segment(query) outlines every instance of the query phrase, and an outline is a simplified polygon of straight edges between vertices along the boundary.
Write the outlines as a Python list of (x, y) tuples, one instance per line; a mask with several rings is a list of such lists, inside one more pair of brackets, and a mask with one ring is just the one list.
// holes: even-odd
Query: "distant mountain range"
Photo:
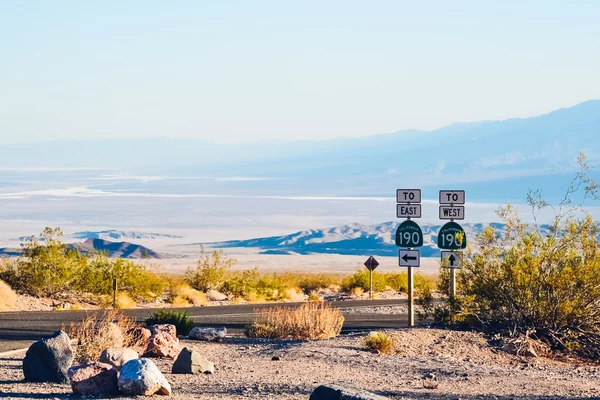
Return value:
[[(83, 255), (93, 251), (105, 252), (109, 258), (118, 258), (139, 259), (146, 258), (161, 259), (162, 255), (144, 246), (126, 242), (113, 242), (105, 240), (93, 238), (89, 238), (84, 241), (85, 242), (66, 244), (70, 248), (79, 250)], [(0, 257), (17, 257), (23, 254), (20, 248), (0, 248)]]
[[(216, 248), (250, 248), (257, 249), (262, 254), (284, 255), (295, 254), (331, 254), (368, 256), (372, 255), (387, 256), (397, 256), (398, 248), (395, 244), (395, 232), (400, 222), (390, 222), (373, 225), (351, 224), (338, 227), (320, 230), (309, 230), (297, 232), (289, 235), (268, 237), (245, 240), (229, 241), (205, 244), (209, 247)], [(437, 235), (442, 225), (422, 224), (421, 228), (424, 236), (424, 245), (421, 249), (421, 256), (426, 257), (436, 257), (440, 255), (440, 251), (437, 247)], [(467, 235), (468, 243), (472, 243), (478, 233), (482, 232), (488, 225), (481, 224), (461, 224)], [(494, 223), (489, 225), (495, 228), (500, 235), (504, 230), (504, 224)], [(542, 230), (548, 230), (545, 225)]]
[[(66, 140), (18, 145), (0, 145), (4, 167), (93, 167), (110, 168), (136, 175), (154, 175), (160, 178), (137, 182), (125, 180), (106, 189), (118, 191), (189, 193), (279, 195), (392, 196), (397, 187), (421, 187), (425, 198), (434, 198), (437, 189), (467, 189), (467, 201), (494, 202), (522, 202), (528, 189), (541, 189), (550, 201), (562, 196), (576, 170), (576, 157), (580, 151), (586, 152), (592, 164), (600, 164), (600, 100), (591, 100), (572, 107), (561, 109), (536, 117), (454, 124), (432, 131), (411, 130), (359, 138), (345, 138), (323, 141), (269, 141), (228, 145), (212, 144), (195, 140), (160, 138), (138, 140), (124, 139), (85, 141)], [(223, 181), (178, 181), (174, 178), (212, 177)], [(261, 177), (269, 179), (252, 181), (237, 180), (227, 181), (231, 177)]]
[[(159, 233), (154, 233), (135, 231), (109, 230), (105, 230), (103, 231), (86, 231), (76, 232), (65, 236), (66, 239), (101, 239), (109, 241), (138, 240), (165, 239), (180, 239), (184, 236)], [(22, 236), (15, 239), (21, 242), (29, 240), (30, 236)]]

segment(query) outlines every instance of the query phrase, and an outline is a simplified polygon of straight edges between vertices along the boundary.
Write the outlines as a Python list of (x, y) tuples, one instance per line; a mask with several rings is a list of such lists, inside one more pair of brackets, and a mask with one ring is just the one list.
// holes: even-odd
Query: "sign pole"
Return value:
[(117, 307), (117, 278), (113, 279), (113, 309), (116, 309)]
[[(456, 283), (455, 268), (451, 268), (450, 275), (450, 294), (451, 298), (454, 298), (456, 295)], [(455, 206), (453, 205), (455, 204), (451, 203), (451, 207)], [(449, 221), (454, 222), (454, 218)]]
[(372, 301), (373, 297), (373, 272), (370, 268), (370, 284), (369, 297)]
[(414, 324), (414, 295), (413, 272), (413, 268), (409, 266), (408, 269), (408, 310), (408, 326), (413, 328)]

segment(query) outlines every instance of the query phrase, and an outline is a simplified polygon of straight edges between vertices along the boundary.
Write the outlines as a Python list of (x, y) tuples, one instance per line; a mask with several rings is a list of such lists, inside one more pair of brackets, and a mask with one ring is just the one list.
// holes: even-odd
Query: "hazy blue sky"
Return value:
[(0, 6), (0, 143), (65, 138), (175, 136), (229, 142), (265, 139), (328, 138), (392, 132), (410, 128), (432, 129), (453, 122), (535, 115), (600, 96), (600, 1), (346, 1), (216, 1), (41, 1), (2, 0)]

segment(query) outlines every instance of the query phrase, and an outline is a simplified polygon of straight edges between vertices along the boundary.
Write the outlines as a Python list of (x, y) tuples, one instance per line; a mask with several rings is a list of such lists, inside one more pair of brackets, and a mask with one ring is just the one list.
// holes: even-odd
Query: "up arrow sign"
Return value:
[(462, 258), (460, 254), (461, 253), (456, 253), (452, 251), (442, 251), (441, 254), (442, 266), (448, 267), (451, 268), (461, 268), (462, 266)]

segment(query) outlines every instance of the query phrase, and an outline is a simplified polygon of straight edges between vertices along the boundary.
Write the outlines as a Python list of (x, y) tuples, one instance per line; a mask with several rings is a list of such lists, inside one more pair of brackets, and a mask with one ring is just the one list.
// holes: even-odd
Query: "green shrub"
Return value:
[(185, 311), (182, 312), (162, 309), (162, 310), (154, 312), (154, 314), (149, 318), (145, 320), (145, 324), (149, 327), (156, 324), (170, 324), (175, 325), (178, 335), (187, 335), (195, 325), (189, 316)]
[(61, 241), (62, 233), (59, 228), (46, 228), (40, 236), (40, 241), (34, 236), (21, 245), (24, 257), (19, 259), (7, 262), (3, 265), (3, 269), (0, 273), (0, 277), (15, 290), (36, 296), (50, 296), (69, 289), (78, 278), (87, 261), (77, 250), (70, 249)]
[(189, 268), (186, 272), (185, 279), (188, 284), (195, 289), (204, 292), (213, 289), (218, 289), (223, 284), (226, 273), (236, 262), (236, 260), (225, 256), (222, 250), (220, 251), (215, 250), (207, 254), (201, 246), (201, 253), (195, 269)]
[[(361, 268), (354, 273), (354, 274), (343, 279), (341, 286), (341, 291), (348, 293), (355, 288), (361, 288), (364, 292), (368, 292), (370, 287), (370, 283), (369, 270)], [(373, 291), (377, 292), (385, 290), (387, 287), (387, 283), (385, 279), (385, 275), (378, 273), (375, 270), (373, 273)]]
[[(510, 206), (500, 208), (498, 213), (505, 223), (505, 230), (500, 234), (490, 227), (477, 237), (479, 252), (466, 254), (463, 261), (463, 267), (457, 274), (457, 296), (436, 313), (438, 318), (450, 322), (458, 322), (481, 326), (489, 331), (532, 336), (545, 341), (554, 348), (575, 353), (581, 356), (597, 359), (600, 355), (600, 249), (598, 242), (599, 226), (590, 216), (579, 219), (573, 217), (580, 207), (573, 204), (574, 195), (580, 187), (585, 192), (579, 198), (598, 198), (598, 186), (588, 175), (590, 167), (582, 154), (579, 160), (582, 170), (569, 188), (564, 200), (555, 208), (557, 214), (549, 230), (523, 224), (514, 208)], [(529, 192), (528, 199), (535, 217), (540, 210), (548, 205), (537, 192)]]

